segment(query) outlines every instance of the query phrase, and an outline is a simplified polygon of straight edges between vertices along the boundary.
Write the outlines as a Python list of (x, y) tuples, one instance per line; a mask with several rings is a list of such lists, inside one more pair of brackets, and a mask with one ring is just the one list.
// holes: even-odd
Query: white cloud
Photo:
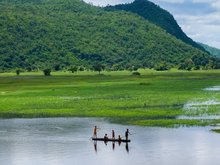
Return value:
[(83, 0), (86, 2), (94, 4), (92, 5), (102, 6), (111, 5), (122, 4), (134, 1), (132, 0)]
[(192, 0), (193, 3), (211, 3), (217, 1), (215, 0)]
[(184, 32), (186, 32), (188, 35), (190, 37), (196, 41), (197, 41), (213, 46), (220, 48), (220, 30), (219, 32), (220, 24), (220, 13), (218, 12), (214, 12), (216, 13), (211, 13), (207, 15), (198, 15), (194, 16), (190, 15), (176, 15), (176, 17), (178, 21)]
[[(219, 48), (220, 48), (220, 16), (220, 0), (185, 0), (183, 4), (165, 4), (164, 7), (173, 14), (175, 18), (185, 33), (194, 40), (200, 42)], [(156, 2), (159, 3), (159, 1), (158, 0), (151, 0)]]
[(186, 1), (184, 0), (160, 0), (158, 1), (169, 3), (184, 3)]
[(220, 10), (220, 1), (218, 0), (219, 1), (215, 1), (211, 3), (212, 7), (218, 9), (216, 10)]

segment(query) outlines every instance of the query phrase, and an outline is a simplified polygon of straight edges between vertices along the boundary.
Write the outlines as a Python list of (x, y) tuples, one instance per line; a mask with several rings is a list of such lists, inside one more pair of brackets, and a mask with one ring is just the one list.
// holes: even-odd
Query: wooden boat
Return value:
[(128, 140), (124, 139), (118, 140), (120, 139), (111, 139), (107, 138), (109, 139), (101, 138), (92, 138), (93, 141), (100, 141), (109, 142), (107, 141), (116, 142), (121, 142), (128, 143), (132, 141), (129, 139)]

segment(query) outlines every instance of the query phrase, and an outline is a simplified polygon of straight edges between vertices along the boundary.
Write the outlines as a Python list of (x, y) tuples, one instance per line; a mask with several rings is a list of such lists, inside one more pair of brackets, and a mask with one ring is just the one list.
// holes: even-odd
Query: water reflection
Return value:
[(101, 125), (102, 129), (99, 130), (98, 135), (104, 135), (108, 129), (109, 130), (115, 129), (117, 134), (126, 130), (127, 126), (108, 123), (105, 119), (81, 118), (54, 118), (50, 119), (20, 119), (0, 120), (0, 165), (74, 165), (84, 165), (89, 163), (91, 165), (110, 165), (114, 164), (127, 165), (142, 165), (146, 164), (159, 165), (187, 165), (205, 165), (209, 164), (214, 165), (219, 165), (220, 159), (220, 142), (219, 144), (220, 135), (209, 131), (212, 127), (204, 127), (182, 128), (175, 129), (159, 128), (153, 128), (130, 126), (129, 127), (132, 133), (135, 129), (135, 133), (132, 137), (132, 142), (127, 144), (123, 142), (119, 143), (108, 142), (107, 147), (103, 141), (99, 141), (95, 144), (89, 137), (91, 137), (91, 129), (96, 125)]
[(97, 154), (97, 141), (94, 141), (94, 149)]
[[(112, 147), (112, 151), (115, 151), (116, 146), (115, 143), (118, 143), (118, 147), (122, 147), (121, 144), (123, 142), (118, 141), (120, 142), (112, 142), (104, 141), (103, 144), (104, 142), (105, 146), (103, 147), (109, 147), (108, 144), (109, 143), (111, 143)], [(98, 147), (96, 146), (98, 146), (98, 142), (97, 141), (95, 141), (93, 142), (94, 148), (95, 153), (98, 153)], [(125, 149), (128, 154), (129, 152), (129, 144), (128, 143), (124, 143), (125, 145)], [(102, 143), (102, 142), (100, 142), (99, 143)]]
[(128, 154), (129, 152), (129, 147), (128, 143), (126, 143), (125, 148), (127, 152)]

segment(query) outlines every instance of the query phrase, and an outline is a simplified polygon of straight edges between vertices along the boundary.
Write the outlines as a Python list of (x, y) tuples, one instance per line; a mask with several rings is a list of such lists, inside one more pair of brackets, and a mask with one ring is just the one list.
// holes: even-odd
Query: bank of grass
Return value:
[(0, 118), (22, 118), (45, 117), (104, 117), (114, 122), (125, 124), (132, 124), (146, 126), (156, 126), (169, 127), (182, 125), (187, 126), (199, 125), (204, 126), (219, 123), (219, 120), (186, 120), (176, 119), (177, 116), (184, 115), (202, 115), (206, 114), (211, 115), (216, 114), (220, 114), (220, 106), (216, 105), (203, 110), (193, 111), (187, 111), (183, 108), (186, 103), (195, 99), (204, 100), (215, 98), (219, 99), (220, 92), (203, 91), (204, 88), (212, 86), (220, 85), (220, 71), (194, 71), (190, 72), (173, 70), (165, 72), (158, 72), (151, 70), (140, 70), (141, 76), (132, 76), (131, 72), (126, 71), (116, 72), (104, 72), (100, 75), (94, 72), (81, 72), (74, 74), (67, 72), (55, 72), (49, 77), (43, 76), (41, 72), (27, 73), (23, 73), (19, 76), (15, 76), (15, 73), (4, 73), (0, 74)]
[(220, 133), (220, 129), (211, 129), (211, 131), (216, 133)]
[(167, 120), (161, 119), (157, 119), (159, 120), (140, 120), (129, 122), (129, 124), (136, 125), (152, 127), (177, 127), (184, 126), (188, 127), (193, 126), (202, 126), (215, 125), (219, 123), (220, 123), (220, 119), (216, 119), (210, 120), (212, 119), (200, 120), (196, 120), (178, 119), (165, 119)]

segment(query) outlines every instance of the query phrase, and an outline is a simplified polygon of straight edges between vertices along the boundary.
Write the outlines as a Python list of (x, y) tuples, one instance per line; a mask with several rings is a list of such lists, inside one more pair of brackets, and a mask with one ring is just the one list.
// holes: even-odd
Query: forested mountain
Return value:
[(109, 10), (123, 10), (138, 14), (151, 22), (159, 26), (164, 29), (169, 33), (179, 39), (186, 43), (198, 48), (202, 50), (204, 50), (204, 48), (195, 42), (184, 33), (181, 28), (177, 23), (173, 16), (167, 11), (161, 8), (157, 5), (147, 0), (135, 0), (133, 3), (116, 5), (117, 6), (107, 6), (106, 9)]
[(162, 63), (176, 66), (185, 61), (190, 61), (193, 65), (206, 66), (210, 62), (210, 57), (207, 53), (189, 45), (174, 37), (161, 28), (151, 23), (145, 19), (132, 13), (121, 11), (107, 11), (103, 8), (95, 7), (78, 0), (0, 0), (0, 70), (5, 71), (17, 68), (22, 68), (28, 70), (34, 70), (51, 67), (56, 70), (64, 69), (76, 65), (80, 65), (89, 68), (96, 63), (100, 63), (104, 65), (109, 69), (123, 69), (130, 66), (147, 67), (153, 67)]
[(207, 51), (212, 55), (219, 57), (220, 57), (220, 49), (206, 45), (207, 44), (198, 43), (206, 49), (206, 51)]

